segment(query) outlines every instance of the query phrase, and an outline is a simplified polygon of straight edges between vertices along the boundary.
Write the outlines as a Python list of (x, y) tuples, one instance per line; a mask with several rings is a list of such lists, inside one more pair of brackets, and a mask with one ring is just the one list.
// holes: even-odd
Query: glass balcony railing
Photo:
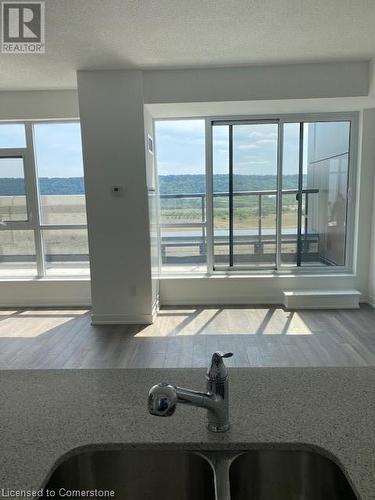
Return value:
[[(204, 270), (207, 260), (207, 240), (206, 197), (205, 193), (180, 193), (176, 194), (160, 194), (161, 261), (164, 271), (185, 270), (183, 271)], [(261, 191), (237, 191), (233, 193), (234, 202), (233, 217), (233, 245), (239, 262), (250, 265), (267, 264), (271, 265), (275, 261), (276, 243), (276, 190), (263, 190)], [(281, 244), (282, 260), (284, 264), (296, 263), (298, 251), (302, 254), (304, 262), (313, 262), (319, 259), (319, 235), (310, 223), (309, 205), (312, 197), (318, 193), (319, 189), (302, 189), (303, 210), (301, 214), (300, 235), (300, 243), (298, 243), (298, 232), (297, 214), (292, 203), (283, 203), (281, 222)], [(213, 242), (215, 258), (215, 264), (226, 264), (228, 258), (230, 239), (229, 222), (230, 216), (228, 206), (229, 192), (214, 192), (213, 197)], [(286, 189), (282, 191), (283, 202), (287, 199), (296, 201), (298, 190)]]

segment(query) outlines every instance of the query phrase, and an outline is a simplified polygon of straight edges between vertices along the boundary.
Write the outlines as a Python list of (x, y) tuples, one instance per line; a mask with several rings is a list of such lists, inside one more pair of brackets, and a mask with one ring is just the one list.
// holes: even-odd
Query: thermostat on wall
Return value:
[(121, 186), (111, 186), (111, 194), (114, 196), (122, 196), (123, 194), (123, 187)]

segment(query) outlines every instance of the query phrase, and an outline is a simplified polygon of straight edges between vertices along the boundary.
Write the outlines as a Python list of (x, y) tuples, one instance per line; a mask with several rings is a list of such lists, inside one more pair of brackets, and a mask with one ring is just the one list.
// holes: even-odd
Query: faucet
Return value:
[(165, 382), (160, 383), (150, 388), (148, 399), (148, 407), (150, 414), (157, 416), (164, 417), (172, 416), (178, 403), (186, 404), (192, 406), (207, 408), (207, 427), (210, 432), (224, 432), (228, 430), (230, 426), (229, 421), (228, 377), (228, 370), (224, 363), (223, 358), (228, 358), (234, 355), (230, 352), (226, 353), (216, 352), (212, 356), (211, 362), (206, 374), (207, 384), (207, 392), (200, 392), (175, 386)]

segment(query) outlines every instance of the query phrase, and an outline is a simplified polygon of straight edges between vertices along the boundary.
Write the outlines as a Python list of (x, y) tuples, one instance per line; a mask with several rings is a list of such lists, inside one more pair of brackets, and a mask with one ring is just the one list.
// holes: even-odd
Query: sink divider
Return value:
[(208, 461), (214, 472), (215, 494), (216, 500), (229, 500), (231, 499), (229, 474), (230, 466), (235, 459), (244, 452), (228, 452), (230, 453), (222, 452), (195, 452)]

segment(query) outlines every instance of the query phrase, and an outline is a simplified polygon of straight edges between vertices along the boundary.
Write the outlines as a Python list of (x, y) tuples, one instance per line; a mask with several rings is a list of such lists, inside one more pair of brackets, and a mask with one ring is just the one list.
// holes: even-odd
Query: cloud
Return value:
[(251, 132), (248, 136), (249, 138), (256, 139), (260, 138), (265, 137), (265, 134), (260, 132), (256, 132), (255, 131)]
[(276, 146), (276, 141), (273, 139), (262, 139), (257, 141), (257, 144), (271, 144)]
[(233, 147), (236, 149), (245, 150), (249, 150), (256, 149), (258, 148), (257, 144), (261, 141), (257, 141), (259, 142), (256, 144), (239, 144)]
[(157, 135), (157, 140), (161, 141), (159, 140), (167, 141), (170, 143), (185, 145), (193, 145), (204, 146), (205, 142), (204, 137), (197, 137), (181, 135), (182, 136), (170, 134), (163, 134), (158, 136)]
[(253, 160), (248, 161), (244, 160), (243, 161), (235, 162), (235, 165), (242, 166), (250, 166), (263, 165), (267, 165), (272, 166), (272, 162), (264, 160), (255, 161)]
[(193, 119), (191, 120), (163, 120), (155, 122), (155, 129), (158, 134), (171, 134), (176, 135), (191, 134), (189, 135), (196, 134), (201, 135), (205, 129), (205, 124), (204, 120), (197, 120)]
[[(160, 175), (177, 174), (204, 174), (205, 156), (205, 125), (204, 120), (175, 120), (157, 121), (155, 125), (158, 167)], [(276, 152), (277, 124), (247, 124), (234, 127), (234, 147), (236, 168), (245, 173), (250, 171), (259, 175), (276, 171)], [(213, 133), (214, 166), (215, 173), (228, 173), (228, 155), (229, 151), (228, 136), (228, 126), (214, 126)]]
[(204, 163), (202, 164), (197, 163), (191, 164), (184, 163), (176, 161), (170, 162), (162, 162), (158, 161), (158, 174), (161, 175), (180, 175), (178, 174), (185, 175), (204, 174), (205, 170)]

